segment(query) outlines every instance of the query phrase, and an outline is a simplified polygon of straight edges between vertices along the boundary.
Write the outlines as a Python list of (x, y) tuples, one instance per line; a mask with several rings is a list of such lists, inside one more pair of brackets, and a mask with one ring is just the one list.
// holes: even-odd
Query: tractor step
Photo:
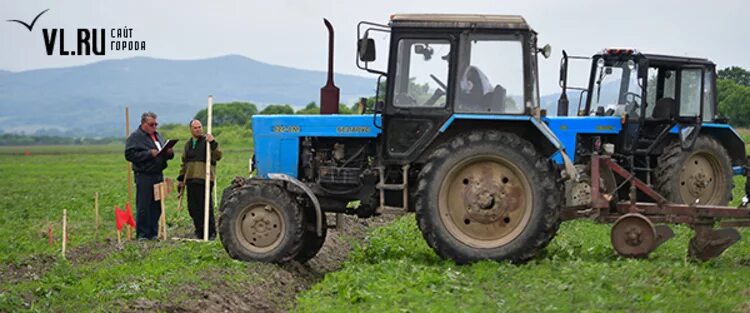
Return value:
[(404, 184), (384, 184), (380, 183), (376, 185), (377, 190), (378, 189), (385, 190), (405, 190), (403, 189), (407, 186)]
[[(385, 167), (377, 167), (379, 174), (379, 178), (380, 180), (376, 187), (379, 191), (380, 199), (380, 204), (377, 210), (377, 213), (382, 214), (402, 214), (408, 212), (408, 178), (409, 164), (407, 164), (402, 166), (402, 184), (385, 184)], [(403, 199), (403, 207), (399, 207), (389, 206), (385, 204), (385, 194), (386, 190), (397, 191), (402, 189)]]

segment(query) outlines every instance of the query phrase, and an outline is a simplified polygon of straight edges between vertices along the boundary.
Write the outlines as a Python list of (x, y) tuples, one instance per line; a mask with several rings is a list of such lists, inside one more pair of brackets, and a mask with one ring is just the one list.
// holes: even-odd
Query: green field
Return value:
[[(363, 242), (347, 237), (333, 241), (332, 245), (356, 245), (350, 256), (331, 261), (340, 251), (325, 251), (309, 265), (276, 265), (237, 262), (229, 258), (219, 242), (199, 243), (180, 241), (148, 242), (126, 242), (121, 248), (116, 245), (112, 207), (125, 204), (127, 196), (126, 166), (120, 146), (93, 146), (0, 147), (0, 174), (7, 179), (0, 182), (0, 238), (0, 312), (173, 311), (193, 312), (216, 311), (382, 312), (534, 312), (539, 311), (580, 312), (750, 312), (750, 240), (741, 240), (720, 257), (705, 263), (693, 263), (686, 258), (687, 242), (692, 232), (684, 227), (674, 227), (677, 235), (645, 260), (621, 259), (610, 247), (608, 226), (582, 221), (565, 223), (542, 257), (524, 265), (490, 262), (461, 266), (440, 259), (428, 248), (416, 227), (413, 215), (404, 215), (393, 224), (373, 230)], [(223, 146), (226, 159), (220, 162), (218, 174), (220, 188), (228, 185), (234, 175), (245, 175), (252, 148), (239, 142)], [(192, 225), (186, 211), (175, 212), (177, 201), (167, 200), (170, 236), (190, 234)], [(70, 238), (67, 260), (60, 257), (60, 228), (63, 208), (68, 210)], [(101, 226), (97, 237), (95, 230), (93, 197), (96, 191), (100, 194)], [(176, 177), (180, 162), (173, 160), (165, 173), (167, 177)], [(739, 199), (745, 179), (736, 179), (735, 199)], [(54, 230), (55, 244), (48, 245), (47, 228)], [(341, 266), (326, 264), (345, 260)], [(744, 238), (750, 237), (750, 231), (743, 230)], [(184, 138), (186, 132), (172, 137)]]

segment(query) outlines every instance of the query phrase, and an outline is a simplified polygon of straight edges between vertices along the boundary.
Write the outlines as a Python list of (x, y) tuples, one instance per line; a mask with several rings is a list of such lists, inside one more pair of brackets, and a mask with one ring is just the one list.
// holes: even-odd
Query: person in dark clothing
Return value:
[(218, 143), (211, 134), (203, 134), (202, 123), (198, 120), (192, 120), (189, 125), (192, 137), (186, 142), (182, 159), (182, 163), (179, 176), (177, 178), (179, 191), (186, 187), (188, 210), (195, 227), (195, 234), (197, 238), (203, 238), (204, 232), (205, 181), (206, 167), (206, 141), (210, 142), (211, 154), (209, 201), (209, 221), (208, 234), (210, 239), (215, 238), (216, 230), (214, 215), (213, 211), (214, 203), (210, 196), (215, 184), (216, 170), (216, 162), (222, 158), (223, 154), (219, 147)]
[(154, 200), (153, 185), (164, 181), (162, 172), (167, 166), (167, 160), (174, 158), (174, 153), (171, 147), (160, 155), (159, 153), (166, 141), (156, 130), (158, 124), (156, 120), (157, 116), (152, 112), (146, 112), (141, 115), (141, 125), (127, 137), (125, 152), (125, 158), (132, 163), (136, 187), (136, 234), (138, 239), (155, 239), (158, 234), (158, 221), (161, 214), (160, 202)]

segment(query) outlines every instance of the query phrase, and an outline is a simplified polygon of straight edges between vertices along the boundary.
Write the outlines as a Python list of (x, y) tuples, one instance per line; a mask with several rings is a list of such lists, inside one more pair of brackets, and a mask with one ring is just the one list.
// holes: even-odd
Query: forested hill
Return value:
[[(243, 56), (230, 55), (208, 59), (179, 61), (141, 57), (118, 60), (108, 60), (81, 66), (14, 72), (0, 71), (0, 132), (23, 132), (33, 134), (41, 129), (48, 129), (36, 134), (83, 136), (81, 135), (119, 136), (123, 133), (125, 104), (130, 107), (131, 119), (135, 119), (142, 111), (155, 111), (159, 116), (160, 122), (185, 122), (206, 105), (206, 96), (214, 95), (215, 102), (228, 102), (236, 100), (250, 101), (259, 105), (282, 103), (301, 108), (310, 102), (319, 100), (319, 91), (326, 81), (326, 72), (303, 70), (263, 63)], [(341, 102), (352, 103), (360, 96), (373, 96), (375, 87), (375, 78), (336, 74), (335, 80), (342, 93)]]

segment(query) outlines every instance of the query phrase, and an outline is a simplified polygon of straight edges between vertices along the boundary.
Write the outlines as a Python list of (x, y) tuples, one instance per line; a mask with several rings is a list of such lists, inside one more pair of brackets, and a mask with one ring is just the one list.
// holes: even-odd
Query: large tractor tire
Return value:
[(303, 245), (303, 212), (290, 194), (277, 185), (267, 182), (253, 182), (232, 190), (221, 205), (221, 213), (219, 219), (219, 230), (223, 246), (232, 258), (247, 261), (257, 261), (279, 263), (284, 263), (295, 259)]
[(325, 241), (327, 234), (327, 226), (325, 213), (322, 214), (322, 236), (318, 236), (316, 229), (316, 215), (313, 207), (306, 207), (304, 211), (304, 231), (302, 247), (295, 258), (299, 263), (304, 263), (315, 257), (322, 247)]
[(510, 260), (515, 263), (522, 263), (532, 258), (551, 241), (559, 228), (560, 220), (559, 215), (563, 201), (563, 185), (555, 182), (558, 176), (551, 161), (538, 153), (532, 144), (514, 134), (496, 131), (476, 131), (457, 136), (436, 149), (429, 157), (419, 176), (416, 204), (416, 213), (418, 225), (426, 241), (440, 257), (462, 264), (484, 259), (499, 260)]
[(699, 198), (699, 204), (706, 205), (727, 205), (731, 199), (733, 186), (732, 169), (729, 157), (725, 149), (714, 139), (708, 136), (699, 136), (691, 150), (683, 151), (679, 142), (671, 145), (665, 149), (663, 154), (658, 158), (658, 163), (655, 170), (655, 184), (657, 191), (670, 201), (679, 204), (694, 204)]

